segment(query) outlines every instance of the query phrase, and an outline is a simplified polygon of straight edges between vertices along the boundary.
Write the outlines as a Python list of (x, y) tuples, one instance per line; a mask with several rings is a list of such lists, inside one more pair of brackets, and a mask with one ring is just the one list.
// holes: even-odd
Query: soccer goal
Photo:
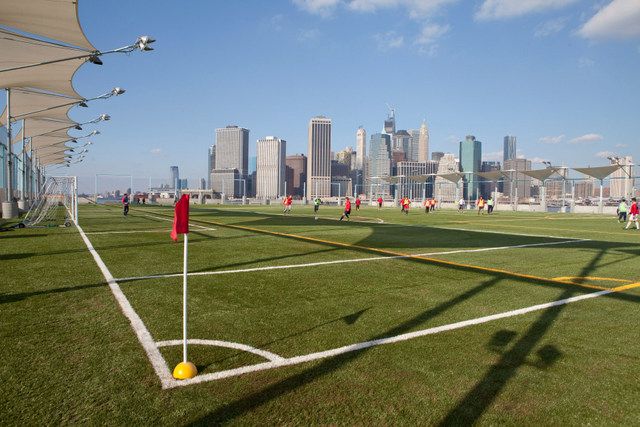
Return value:
[(58, 177), (48, 177), (38, 197), (26, 215), (22, 223), (25, 227), (43, 227), (70, 226), (72, 222), (76, 224), (78, 219), (77, 186), (77, 178), (74, 176), (62, 176)]

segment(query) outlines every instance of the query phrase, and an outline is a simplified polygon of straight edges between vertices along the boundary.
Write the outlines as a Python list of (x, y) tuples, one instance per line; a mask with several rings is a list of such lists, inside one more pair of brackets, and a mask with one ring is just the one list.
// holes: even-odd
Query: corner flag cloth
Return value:
[(170, 236), (174, 241), (178, 241), (178, 234), (185, 234), (189, 233), (188, 227), (189, 219), (189, 194), (184, 194), (176, 204), (175, 207), (173, 226)]

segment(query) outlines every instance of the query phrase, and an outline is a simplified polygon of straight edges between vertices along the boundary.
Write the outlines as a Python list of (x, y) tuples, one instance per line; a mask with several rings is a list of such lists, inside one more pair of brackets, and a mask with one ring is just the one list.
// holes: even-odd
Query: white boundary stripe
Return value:
[[(432, 228), (448, 230), (457, 231), (463, 231), (477, 233), (482, 233), (504, 235), (508, 235), (530, 237), (555, 238), (553, 239), (571, 239), (576, 241), (580, 241), (591, 240), (589, 239), (585, 239), (575, 238), (564, 236), (545, 235), (537, 234), (530, 234), (510, 232), (505, 233), (505, 232), (496, 231), (481, 229), (477, 229), (441, 226), (435, 225), (427, 225), (427, 227)], [(408, 226), (414, 226), (412, 223)]]
[[(197, 224), (189, 223), (189, 227), (194, 227), (205, 230), (214, 231), (217, 229), (203, 226)], [(145, 215), (146, 217), (167, 221), (171, 222), (174, 220), (173, 219), (151, 215)]]
[(99, 255), (86, 235), (80, 226), (76, 226), (83, 240), (101, 271), (121, 309), (124, 314), (130, 322), (152, 365), (162, 384), (162, 388), (169, 388), (175, 386), (175, 382), (165, 360), (161, 354), (150, 333), (141, 319), (135, 311)]
[[(271, 361), (282, 361), (286, 359), (274, 353), (253, 347), (244, 344), (226, 341), (201, 339), (188, 339), (187, 342), (191, 345), (204, 345), (229, 348), (243, 351), (255, 354)], [(166, 341), (155, 342), (158, 347), (175, 346), (183, 345), (183, 340), (170, 340)]]
[(152, 230), (139, 230), (117, 231), (105, 231), (89, 232), (85, 232), (86, 235), (93, 235), (114, 234), (126, 234), (149, 233), (155, 233), (166, 232), (168, 233), (172, 230), (168, 229), (156, 229)]
[(329, 350), (288, 358), (278, 361), (271, 361), (223, 371), (197, 376), (195, 378), (178, 382), (174, 381), (171, 387), (180, 387), (209, 381), (213, 381), (259, 371), (300, 364), (378, 346), (405, 341), (421, 337), (459, 329), (492, 321), (525, 314), (588, 299), (594, 298), (613, 293), (613, 290), (603, 290), (579, 296), (564, 299), (491, 315), (412, 332), (384, 338), (357, 343)]
[[(555, 245), (575, 243), (589, 241), (589, 239), (582, 239), (578, 240), (569, 240), (554, 242), (549, 242), (508, 246), (482, 248), (478, 249), (458, 250), (449, 251), (389, 256), (370, 257), (341, 260), (326, 261), (300, 264), (295, 264), (276, 266), (257, 267), (253, 268), (230, 270), (209, 271), (188, 273), (188, 276), (198, 276), (215, 275), (239, 273), (285, 269), (310, 267), (328, 265), (350, 263), (410, 258), (417, 257), (447, 255), (452, 254), (490, 251)], [(171, 274), (166, 274), (119, 278), (115, 280), (122, 282), (150, 279), (181, 277), (183, 273), (175, 273)]]

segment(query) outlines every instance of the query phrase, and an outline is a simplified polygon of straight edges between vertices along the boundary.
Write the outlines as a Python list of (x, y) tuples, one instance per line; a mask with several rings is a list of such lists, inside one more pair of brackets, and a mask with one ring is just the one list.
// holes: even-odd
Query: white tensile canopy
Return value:
[(26, 121), (25, 130), (25, 137), (36, 137), (41, 135), (56, 136), (71, 138), (71, 137), (67, 135), (67, 130), (78, 124), (67, 118), (67, 120), (34, 119), (30, 119)]
[(586, 175), (597, 179), (602, 181), (603, 180), (617, 170), (621, 168), (621, 165), (613, 165), (609, 166), (594, 167), (580, 168), (572, 168), (575, 170)]
[(492, 181), (498, 181), (501, 177), (505, 175), (502, 171), (489, 171), (485, 172), (478, 172), (475, 174), (487, 180)]
[(2, 13), (0, 17), (0, 25), (13, 28), (22, 31), (38, 35), (82, 48), (87, 51), (96, 51), (95, 47), (90, 43), (83, 32), (79, 22), (78, 13), (78, 0), (0, 0), (0, 9)]
[[(12, 122), (22, 119), (33, 118), (47, 118), (57, 120), (68, 120), (67, 113), (72, 106), (82, 101), (81, 99), (62, 96), (30, 90), (22, 89), (13, 89), (11, 92), (11, 110)], [(6, 120), (6, 106), (0, 117), (0, 124), (4, 124)]]
[(535, 170), (524, 170), (518, 171), (521, 173), (532, 178), (536, 179), (540, 181), (544, 181), (558, 171), (558, 168), (551, 167), (543, 169)]
[(63, 143), (70, 141), (73, 138), (69, 136), (59, 137), (61, 136), (42, 136), (38, 137), (32, 137), (33, 150), (38, 150), (41, 148)]
[(35, 66), (9, 71), (4, 70), (38, 64), (45, 62), (71, 58), (87, 54), (86, 51), (42, 41), (0, 29), (0, 87), (5, 88), (35, 88), (76, 98), (81, 98), (73, 87), (72, 80), (74, 74), (77, 70), (88, 58), (82, 58)]
[(452, 182), (455, 183), (459, 183), (460, 179), (466, 174), (458, 172), (452, 172), (454, 173), (442, 174), (438, 174), (437, 176)]

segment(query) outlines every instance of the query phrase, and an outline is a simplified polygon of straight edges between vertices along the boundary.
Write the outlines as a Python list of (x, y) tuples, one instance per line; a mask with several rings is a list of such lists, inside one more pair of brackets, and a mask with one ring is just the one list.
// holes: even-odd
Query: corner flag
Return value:
[(170, 235), (173, 240), (177, 242), (179, 234), (184, 234), (183, 274), (183, 361), (176, 366), (173, 373), (174, 378), (183, 380), (192, 378), (197, 375), (197, 369), (193, 363), (187, 361), (187, 291), (188, 261), (188, 253), (189, 195), (184, 194), (176, 204), (174, 216), (173, 227)]
[(176, 204), (175, 208), (173, 226), (170, 236), (174, 241), (178, 241), (178, 234), (185, 234), (189, 233), (188, 227), (189, 219), (189, 194), (184, 194)]

